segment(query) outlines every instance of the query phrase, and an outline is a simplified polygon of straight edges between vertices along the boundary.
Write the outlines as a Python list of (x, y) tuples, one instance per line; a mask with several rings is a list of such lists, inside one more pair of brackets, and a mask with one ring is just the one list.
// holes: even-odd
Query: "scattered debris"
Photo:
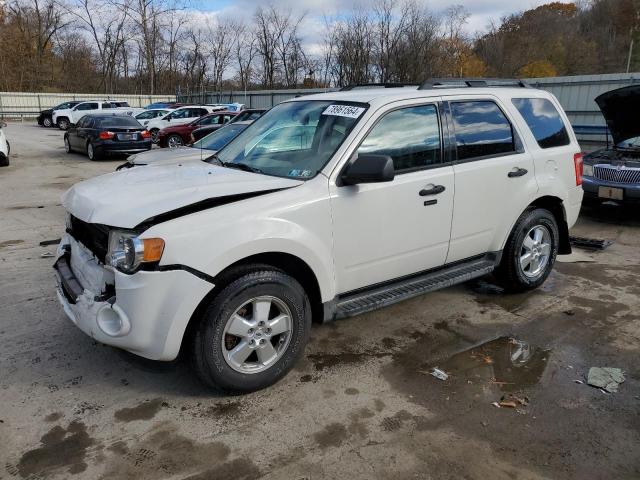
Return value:
[(39, 244), (40, 246), (44, 246), (57, 245), (61, 242), (61, 239), (59, 238), (56, 239), (48, 240), (41, 241)]
[(563, 311), (563, 313), (569, 316), (571, 316), (575, 315), (575, 311), (571, 309)]
[(613, 241), (608, 240), (592, 239), (587, 238), (583, 237), (578, 237), (570, 236), (570, 241), (571, 245), (581, 248), (596, 250), (603, 250), (613, 244)]
[(520, 397), (513, 395), (508, 395), (501, 398), (499, 402), (493, 402), (492, 405), (499, 408), (512, 408), (519, 412), (517, 413), (525, 414), (526, 412), (518, 407), (526, 407), (529, 403), (529, 398), (525, 396)]
[(445, 372), (436, 367), (430, 372), (430, 376), (431, 375), (440, 380), (444, 381), (448, 379), (449, 375)]
[(575, 382), (574, 383), (580, 384), (584, 384), (585, 383), (581, 380), (577, 379), (573, 381)]
[(55, 256), (54, 254), (49, 252), (46, 252), (41, 254), (41, 258), (53, 258)]
[(613, 393), (618, 391), (618, 386), (626, 380), (621, 369), (609, 367), (590, 367), (587, 377), (587, 383), (592, 386), (606, 390), (606, 392)]

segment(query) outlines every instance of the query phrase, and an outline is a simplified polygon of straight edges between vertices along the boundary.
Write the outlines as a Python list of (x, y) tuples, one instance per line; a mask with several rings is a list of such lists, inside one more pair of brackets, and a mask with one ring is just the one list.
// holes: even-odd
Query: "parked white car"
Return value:
[(427, 81), (422, 87), (359, 89), (296, 98), (273, 107), (209, 160), (122, 170), (75, 184), (62, 198), (69, 219), (57, 253), (58, 298), (70, 319), (92, 338), (151, 359), (174, 360), (183, 344), (192, 357), (195, 372), (209, 385), (225, 391), (248, 392), (271, 385), (286, 374), (302, 354), (313, 322), (352, 316), (493, 272), (510, 291), (523, 291), (541, 286), (551, 271), (558, 253), (570, 253), (569, 229), (577, 219), (582, 198), (582, 153), (566, 116), (553, 94), (536, 89), (459, 80), (455, 87)]
[(105, 113), (102, 111), (107, 109), (129, 115), (133, 115), (143, 110), (142, 108), (124, 107), (118, 107), (108, 101), (87, 101), (78, 104), (73, 107), (68, 109), (54, 110), (52, 114), (52, 120), (54, 125), (63, 130), (67, 130), (70, 124), (76, 124), (79, 119), (85, 115), (93, 113)]
[(163, 109), (144, 109), (140, 112), (135, 115), (135, 117), (143, 126), (147, 126), (150, 121), (157, 118), (162, 117), (174, 110), (171, 108), (167, 108)]
[(190, 105), (186, 106), (180, 107), (161, 117), (150, 120), (146, 126), (149, 131), (152, 135), (152, 139), (156, 142), (158, 132), (165, 127), (186, 124), (204, 115), (218, 111), (226, 110), (224, 106), (212, 105)]
[(0, 120), (0, 167), (4, 166), (8, 166), (9, 164), (10, 145), (6, 138), (3, 128), (6, 127), (6, 123)]

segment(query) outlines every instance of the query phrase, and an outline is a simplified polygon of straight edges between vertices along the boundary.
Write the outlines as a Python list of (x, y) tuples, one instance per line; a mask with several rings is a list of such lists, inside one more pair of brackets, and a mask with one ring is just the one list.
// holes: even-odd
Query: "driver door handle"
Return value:
[(442, 185), (430, 185), (426, 186), (431, 188), (425, 188), (419, 191), (419, 195), (422, 196), (434, 195), (439, 194), (445, 191), (445, 187)]
[(523, 168), (517, 167), (516, 167), (508, 173), (508, 177), (511, 178), (523, 176), (527, 174), (528, 170)]

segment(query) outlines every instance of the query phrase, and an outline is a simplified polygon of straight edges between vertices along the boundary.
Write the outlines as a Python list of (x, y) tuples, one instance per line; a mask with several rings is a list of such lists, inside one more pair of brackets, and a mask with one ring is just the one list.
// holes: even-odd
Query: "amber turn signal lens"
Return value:
[(143, 258), (143, 262), (153, 262), (158, 261), (161, 259), (164, 248), (165, 243), (163, 239), (159, 238), (152, 238), (148, 239), (143, 239), (144, 245)]

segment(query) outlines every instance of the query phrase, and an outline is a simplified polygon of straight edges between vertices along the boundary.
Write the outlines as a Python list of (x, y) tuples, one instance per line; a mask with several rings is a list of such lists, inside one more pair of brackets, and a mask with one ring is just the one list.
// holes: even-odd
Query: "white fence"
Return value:
[(126, 94), (110, 95), (71, 93), (66, 94), (62, 93), (35, 93), (13, 92), (0, 92), (0, 117), (10, 118), (35, 117), (42, 110), (50, 108), (66, 101), (75, 100), (115, 100), (128, 102), (131, 107), (143, 107), (153, 102), (170, 101), (175, 101), (175, 96), (171, 95), (130, 95)]

